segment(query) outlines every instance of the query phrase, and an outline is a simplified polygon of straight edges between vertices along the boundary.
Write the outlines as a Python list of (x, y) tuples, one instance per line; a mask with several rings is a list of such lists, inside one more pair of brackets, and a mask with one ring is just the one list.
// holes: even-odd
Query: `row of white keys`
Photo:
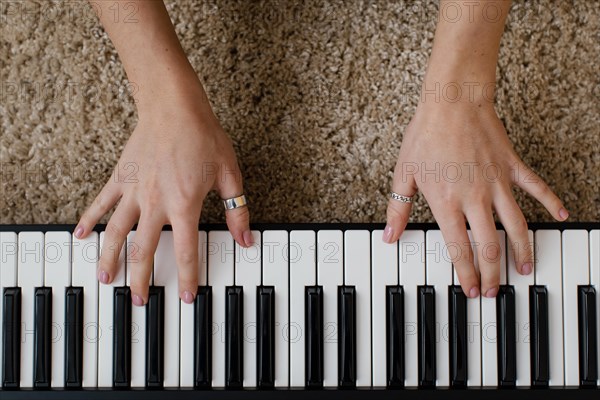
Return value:
[[(132, 324), (131, 349), (131, 387), (145, 387), (146, 383), (146, 307), (140, 307), (132, 305), (131, 324)], [(130, 286), (131, 274), (134, 270), (130, 255), (134, 253), (133, 242), (136, 232), (132, 230), (127, 237), (126, 261), (127, 277), (127, 286)], [(151, 275), (149, 284), (152, 280)]]
[(343, 235), (341, 231), (337, 230), (325, 230), (317, 232), (317, 284), (323, 287), (323, 387), (337, 387), (338, 383), (338, 323), (337, 300), (338, 286), (343, 285)]
[(225, 300), (226, 287), (234, 285), (234, 242), (231, 234), (227, 231), (213, 231), (208, 233), (208, 246), (207, 250), (208, 258), (208, 283), (212, 287), (213, 323), (212, 348), (212, 387), (225, 387), (225, 322), (226, 318), (225, 311), (226, 307)]
[(403, 286), (404, 294), (405, 328), (405, 386), (410, 387), (414, 387), (418, 386), (418, 320), (417, 312), (418, 286), (425, 285), (425, 235), (423, 231), (415, 230), (403, 232), (399, 242), (399, 284)]
[(362, 387), (371, 386), (371, 318), (371, 287), (370, 232), (365, 230), (349, 230), (344, 232), (344, 284), (348, 286), (354, 286), (356, 293), (356, 368), (356, 387)]
[(385, 387), (387, 383), (387, 373), (386, 365), (387, 346), (386, 329), (381, 328), (386, 326), (386, 286), (398, 286), (398, 243), (388, 244), (382, 241), (383, 230), (373, 230), (371, 236), (371, 277), (372, 311), (371, 317), (372, 321), (372, 348), (371, 352), (372, 362), (372, 383), (374, 387)]
[[(194, 303), (187, 304), (180, 300), (180, 387), (194, 387), (194, 322), (195, 324)], [(207, 282), (207, 235), (205, 231), (200, 231), (198, 241), (198, 286), (206, 286)]]
[[(275, 387), (287, 387), (289, 383), (289, 342), (296, 339), (300, 333), (292, 329), (288, 321), (288, 302), (289, 298), (288, 283), (289, 272), (288, 265), (290, 247), (288, 243), (288, 231), (264, 231), (262, 239), (263, 253), (262, 260), (262, 285), (267, 286), (274, 286), (275, 292)], [(256, 375), (255, 371), (256, 363), (248, 367), (255, 379)], [(255, 288), (251, 293), (256, 298)], [(255, 309), (248, 311), (256, 315)]]
[[(4, 288), (13, 288), (17, 286), (17, 279), (18, 239), (17, 233), (12, 232), (0, 232), (0, 298), (3, 302), (4, 292)], [(3, 311), (0, 309), (0, 344), (3, 343)], [(0, 379), (4, 376), (2, 368), (4, 363), (0, 361)]]
[(21, 232), (18, 236), (18, 286), (21, 287), (21, 360), (20, 383), (20, 388), (29, 388), (33, 387), (34, 335), (34, 295), (36, 287), (40, 287), (44, 285), (44, 258), (43, 254), (44, 244), (44, 234), (41, 232)]
[(99, 246), (101, 255), (108, 251), (109, 256), (117, 258), (118, 265), (115, 277), (110, 284), (103, 284), (99, 285), (99, 306), (98, 349), (98, 387), (112, 387), (113, 383), (113, 370), (114, 318), (113, 314), (114, 310), (114, 288), (124, 286), (126, 281), (125, 262), (125, 245), (120, 249), (115, 249), (113, 245), (108, 245), (104, 249), (104, 244), (105, 232), (101, 232), (99, 238)]
[(535, 256), (536, 264), (534, 268), (535, 278), (536, 285), (546, 286), (548, 298), (548, 316), (549, 354), (549, 386), (564, 386), (564, 380), (563, 325), (563, 314), (562, 309), (563, 305), (562, 266), (561, 232), (557, 230), (539, 230), (535, 232)]
[(257, 322), (256, 318), (257, 314), (256, 307), (257, 289), (261, 284), (261, 233), (258, 231), (251, 232), (255, 242), (250, 248), (244, 248), (235, 242), (235, 285), (243, 287), (243, 334), (242, 338), (243, 342), (243, 387), (256, 387), (257, 343)]
[[(516, 345), (517, 368), (516, 375), (516, 386), (530, 386), (531, 382), (530, 333), (529, 296), (529, 288), (535, 284), (534, 279), (534, 274), (524, 275), (518, 272), (515, 263), (515, 256), (522, 252), (529, 252), (533, 250), (524, 248), (516, 243), (510, 242), (508, 247), (510, 250), (508, 256), (508, 265), (507, 278), (508, 284), (514, 287), (515, 297)], [(529, 240), (532, 246), (534, 246), (534, 239), (532, 231), (528, 231)]]
[[(590, 284), (594, 286), (596, 293), (596, 319), (597, 323), (596, 330), (597, 336), (596, 340), (597, 346), (597, 362), (600, 363), (600, 230), (592, 230), (589, 237), (590, 249)], [(600, 387), (600, 375), (599, 373), (597, 385)]]
[(314, 286), (316, 283), (315, 264), (316, 244), (315, 231), (291, 231), (289, 237), (289, 251), (290, 301), (290, 385), (293, 387), (305, 387), (305, 331), (306, 333), (304, 306), (305, 306), (305, 286)]
[[(481, 297), (481, 347), (482, 385), (489, 387), (496, 387), (498, 384), (498, 363), (496, 305), (496, 298), (491, 298)], [(506, 261), (507, 257), (506, 236), (504, 231), (498, 231), (498, 238), (500, 246), (500, 285), (507, 285), (507, 274)], [(454, 284), (458, 284), (457, 280)]]
[(565, 230), (562, 235), (563, 287), (564, 336), (565, 382), (565, 386), (575, 386), (579, 385), (579, 359), (578, 326), (578, 285), (588, 285), (590, 273), (589, 266), (589, 250), (588, 243), (589, 235), (587, 231), (583, 230)]
[(72, 286), (77, 287), (83, 287), (84, 294), (83, 299), (84, 303), (83, 310), (83, 375), (82, 387), (97, 387), (97, 354), (98, 332), (98, 293), (97, 268), (99, 249), (99, 236), (97, 232), (92, 232), (84, 239), (78, 239), (73, 236), (72, 245)]
[(52, 288), (52, 343), (51, 356), (52, 361), (51, 372), (52, 370), (51, 383), (52, 387), (64, 387), (65, 355), (65, 291), (67, 287), (71, 286), (71, 234), (68, 232), (57, 232), (47, 232), (45, 235), (45, 248), (44, 252), (45, 260), (44, 276), (45, 286)]
[(436, 346), (435, 350), (436, 358), (436, 386), (445, 387), (449, 386), (450, 367), (449, 348), (449, 314), (448, 316), (449, 304), (448, 287), (452, 285), (453, 273), (453, 267), (441, 231), (437, 230), (429, 230), (426, 234), (425, 257), (426, 255), (426, 284), (434, 287), (435, 295)]

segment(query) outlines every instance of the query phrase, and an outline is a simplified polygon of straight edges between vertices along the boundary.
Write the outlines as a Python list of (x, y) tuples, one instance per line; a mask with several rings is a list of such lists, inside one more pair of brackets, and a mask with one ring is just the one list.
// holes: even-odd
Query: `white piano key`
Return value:
[(52, 361), (51, 372), (51, 387), (64, 387), (64, 382), (65, 356), (64, 352), (65, 346), (65, 289), (71, 285), (71, 234), (68, 232), (57, 232), (47, 232), (45, 235), (45, 266), (44, 270), (45, 278), (45, 286), (52, 288), (52, 342), (51, 357)]
[[(180, 387), (193, 387), (194, 383), (194, 303), (187, 304), (180, 300)], [(207, 282), (207, 262), (206, 249), (207, 235), (205, 231), (200, 231), (198, 242), (198, 286), (206, 286)]]
[(371, 252), (372, 264), (371, 270), (372, 278), (371, 282), (372, 304), (372, 371), (373, 387), (385, 387), (387, 383), (387, 369), (386, 365), (387, 359), (386, 328), (386, 287), (398, 285), (399, 266), (398, 265), (398, 243), (388, 244), (382, 241), (383, 230), (374, 230), (371, 236), (372, 254)]
[(78, 239), (73, 236), (72, 259), (72, 286), (77, 287), (83, 287), (84, 294), (83, 299), (84, 303), (83, 318), (84, 329), (83, 334), (83, 370), (82, 374), (83, 378), (82, 387), (97, 387), (97, 354), (98, 332), (98, 283), (96, 274), (99, 250), (98, 236), (98, 232), (91, 232), (87, 238), (83, 239)]
[(100, 305), (98, 313), (99, 324), (98, 333), (98, 387), (112, 387), (113, 383), (113, 354), (114, 332), (113, 324), (114, 306), (114, 287), (125, 286), (125, 247), (124, 245), (117, 255), (113, 245), (104, 250), (104, 242), (105, 232), (101, 232), (99, 236), (99, 243), (100, 255), (105, 251), (109, 253), (111, 257), (118, 257), (118, 270), (112, 282), (109, 285), (100, 283), (98, 288)]
[(249, 248), (244, 248), (235, 243), (236, 250), (235, 269), (235, 286), (243, 286), (243, 387), (256, 387), (257, 339), (257, 311), (256, 306), (257, 288), (261, 283), (261, 235), (260, 231), (251, 231), (252, 235), (255, 241), (254, 245)]
[[(468, 376), (467, 385), (470, 387), (476, 387), (481, 386), (482, 380), (481, 349), (481, 297), (476, 298), (467, 298), (467, 318), (468, 340)], [(467, 230), (473, 254), (474, 267), (479, 275), (479, 269), (477, 253), (477, 246), (484, 246), (484, 243), (479, 243), (474, 241), (471, 230)], [(454, 284), (461, 284), (455, 271), (454, 269)]]
[(44, 256), (43, 252), (44, 248), (44, 234), (41, 232), (21, 232), (18, 236), (18, 285), (21, 289), (21, 321), (22, 325), (21, 334), (21, 361), (20, 384), (20, 388), (28, 388), (33, 387), (34, 313), (34, 295), (36, 287), (40, 287), (44, 285)]
[(442, 387), (446, 387), (450, 385), (449, 376), (450, 378), (449, 333), (449, 303), (448, 287), (452, 285), (453, 273), (453, 269), (450, 257), (442, 235), (441, 231), (437, 230), (429, 230), (426, 234), (426, 284), (434, 287), (435, 293), (436, 346), (436, 386)]
[(399, 266), (400, 264), (399, 280), (404, 289), (405, 325), (405, 387), (414, 387), (418, 386), (418, 336), (417, 297), (419, 285), (425, 285), (425, 235), (423, 231), (417, 230), (407, 230), (402, 235), (399, 242)]
[(548, 295), (548, 316), (549, 338), (549, 368), (550, 366), (549, 386), (564, 386), (563, 320), (563, 301), (561, 240), (561, 233), (557, 230), (537, 230), (535, 233), (535, 254), (536, 264), (534, 268), (536, 285), (542, 285), (546, 286)]
[[(482, 385), (488, 387), (496, 387), (498, 384), (497, 329), (496, 310), (496, 298), (491, 298), (481, 297), (481, 332), (482, 376)], [(507, 285), (506, 257), (506, 237), (504, 231), (500, 230), (497, 232), (500, 246), (500, 285)], [(458, 280), (454, 283), (458, 285)]]
[[(515, 251), (528, 251), (528, 249), (521, 248), (514, 249), (514, 243), (509, 243), (508, 270), (508, 284), (514, 286), (515, 294), (516, 339), (517, 365), (517, 375), (516, 386), (528, 386), (531, 384), (530, 333), (529, 302), (529, 287), (534, 285), (534, 273), (527, 275), (522, 275), (517, 271), (513, 255)], [(533, 233), (530, 229), (528, 233), (530, 242), (533, 243)]]
[(579, 356), (578, 333), (578, 302), (577, 289), (578, 285), (589, 285), (589, 261), (588, 232), (584, 230), (564, 230), (562, 236), (563, 285), (563, 304), (564, 326), (565, 386), (575, 386), (579, 385)]
[(292, 387), (304, 387), (305, 383), (305, 315), (304, 311), (305, 297), (305, 287), (316, 285), (315, 264), (316, 240), (314, 231), (291, 231), (290, 236), (288, 257), (289, 261), (290, 285), (290, 321), (289, 325), (290, 357), (290, 383)]
[[(589, 235), (590, 261), (590, 284), (595, 287), (596, 295), (596, 318), (597, 324), (596, 328), (597, 336), (596, 340), (597, 346), (597, 359), (600, 364), (600, 230), (591, 230)], [(599, 373), (597, 385), (600, 386), (600, 375)]]
[(164, 354), (163, 358), (164, 368), (164, 378), (163, 383), (165, 387), (175, 387), (179, 386), (179, 330), (180, 323), (179, 316), (179, 310), (178, 269), (174, 246), (174, 236), (172, 231), (162, 231), (160, 237), (154, 258), (154, 286), (164, 286)]
[(371, 386), (371, 315), (371, 286), (370, 233), (366, 230), (349, 230), (344, 232), (344, 284), (348, 286), (355, 286), (356, 294), (356, 358), (357, 369), (356, 374), (357, 378), (356, 383), (357, 387), (366, 387)]
[[(131, 344), (131, 387), (145, 387), (146, 383), (146, 306), (139, 307), (132, 304), (132, 310), (131, 319), (132, 323)], [(130, 286), (131, 274), (133, 267), (132, 263), (134, 262), (130, 256), (134, 251), (133, 247), (134, 243), (135, 231), (131, 231), (127, 237), (126, 262), (126, 270), (127, 286)]]
[[(289, 384), (289, 351), (290, 333), (298, 334), (299, 332), (290, 329), (288, 307), (289, 296), (288, 281), (289, 274), (288, 261), (288, 252), (290, 248), (288, 244), (288, 235), (287, 231), (264, 231), (262, 240), (263, 252), (262, 250), (263, 258), (262, 283), (266, 286), (273, 286), (275, 290), (275, 382), (275, 387), (287, 387)], [(252, 365), (252, 371), (256, 370), (256, 366)]]
[(212, 387), (225, 387), (225, 295), (226, 287), (234, 285), (234, 242), (231, 234), (227, 231), (213, 231), (208, 233), (208, 245), (207, 249), (208, 259), (208, 283), (212, 287), (213, 319), (212, 362)]
[[(17, 287), (17, 269), (18, 247), (18, 238), (16, 233), (12, 232), (0, 232), (0, 298), (3, 300), (4, 288), (13, 287)], [(0, 344), (3, 343), (3, 310), (0, 308)], [(3, 363), (0, 361), (0, 380), (3, 376)]]
[(323, 287), (323, 312), (324, 334), (324, 346), (323, 350), (324, 362), (324, 378), (323, 383), (324, 387), (335, 387), (338, 383), (338, 326), (337, 297), (338, 287), (343, 284), (343, 239), (342, 232), (338, 230), (322, 230), (317, 233), (317, 284)]

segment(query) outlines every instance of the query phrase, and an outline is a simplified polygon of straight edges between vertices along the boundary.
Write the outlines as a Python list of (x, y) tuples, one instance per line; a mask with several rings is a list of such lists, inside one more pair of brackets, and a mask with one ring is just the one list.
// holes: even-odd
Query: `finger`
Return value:
[(544, 180), (532, 171), (531, 169), (521, 162), (519, 165), (518, 171), (513, 174), (513, 182), (529, 194), (538, 200), (549, 212), (556, 220), (563, 221), (567, 219), (569, 214), (562, 202), (549, 187)]
[(112, 178), (104, 187), (81, 217), (74, 231), (75, 236), (80, 239), (85, 238), (93, 229), (98, 222), (117, 202), (121, 196), (120, 186), (116, 184)]
[(128, 234), (135, 223), (139, 215), (135, 206), (128, 204), (122, 202), (117, 208), (108, 223), (104, 235), (102, 250), (98, 266), (97, 276), (99, 281), (105, 284), (111, 283), (117, 274), (120, 266), (119, 260), (123, 250), (123, 246)]
[(434, 212), (434, 215), (442, 215), (442, 218), (437, 220), (443, 235), (449, 255), (452, 261), (462, 289), (468, 298), (475, 298), (479, 296), (479, 277), (474, 265), (470, 239), (467, 234), (465, 221), (463, 215), (454, 214), (452, 215)]
[(199, 220), (199, 216), (196, 218), (189, 218), (172, 221), (174, 240), (174, 247), (178, 271), (179, 293), (181, 300), (188, 304), (192, 303), (197, 293), (198, 281), (198, 266), (199, 262), (198, 253), (198, 225), (194, 222)]
[(143, 209), (136, 232), (129, 247), (128, 262), (127, 266), (130, 274), (130, 286), (133, 305), (142, 306), (147, 303), (148, 297), (148, 289), (153, 266), (153, 260), (163, 225), (163, 221), (156, 216), (145, 215)]
[(486, 297), (494, 298), (498, 292), (500, 281), (500, 267), (501, 253), (500, 246), (491, 208), (487, 209), (483, 208), (475, 208), (477, 209), (467, 211), (467, 218), (472, 231), (474, 240), (476, 244), (475, 248), (477, 256), (480, 278), (481, 293)]
[[(392, 243), (398, 240), (406, 227), (409, 219), (412, 207), (412, 203), (406, 203), (390, 198), (388, 204), (386, 215), (386, 226), (384, 230), (382, 240), (387, 243)], [(412, 174), (407, 173), (401, 161), (396, 164), (392, 186), (392, 192), (405, 196), (410, 197), (414, 196), (417, 191), (416, 183)]]
[[(244, 247), (249, 247), (254, 243), (249, 226), (250, 216), (248, 206), (243, 206), (235, 209), (226, 211), (226, 222), (229, 230), (232, 236), (237, 243)], [(243, 186), (241, 173), (236, 162), (231, 164), (222, 166), (219, 171), (219, 175), (217, 185), (217, 189), (219, 194), (222, 199), (227, 199), (239, 196), (243, 194)]]
[(494, 207), (499, 219), (506, 231), (512, 250), (512, 256), (515, 261), (515, 265), (518, 272), (522, 274), (527, 275), (531, 273), (533, 269), (533, 246), (529, 238), (527, 222), (513, 196), (507, 188), (506, 192), (496, 197), (494, 201)]

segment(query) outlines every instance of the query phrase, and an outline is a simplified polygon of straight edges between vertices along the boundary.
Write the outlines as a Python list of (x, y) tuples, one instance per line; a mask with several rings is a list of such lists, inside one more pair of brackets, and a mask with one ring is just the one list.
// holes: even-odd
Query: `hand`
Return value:
[[(146, 303), (148, 298), (148, 286), (153, 264), (153, 258), (163, 225), (171, 223), (173, 229), (179, 284), (180, 299), (190, 304), (196, 295), (198, 278), (198, 225), (204, 198), (211, 189), (216, 189), (222, 198), (236, 197), (243, 193), (242, 179), (231, 142), (212, 112), (200, 83), (196, 80), (177, 89), (173, 87), (161, 92), (161, 101), (154, 101), (154, 110), (140, 110), (139, 122), (125, 147), (113, 175), (80, 220), (74, 234), (80, 238), (87, 236), (97, 222), (118, 202), (116, 210), (108, 222), (98, 270), (98, 279), (103, 283), (110, 283), (117, 273), (119, 253), (133, 225), (139, 222), (128, 259), (132, 260), (131, 289), (133, 304), (140, 306)], [(227, 225), (235, 241), (246, 248), (254, 242), (249, 229), (249, 212), (246, 206), (226, 212)]]
[[(496, 115), (492, 102), (482, 100), (452, 103), (444, 102), (424, 102), (420, 104), (414, 117), (406, 129), (394, 175), (392, 191), (410, 197), (420, 190), (428, 202), (441, 230), (448, 249), (451, 257), (464, 293), (469, 297), (477, 297), (481, 293), (488, 297), (496, 297), (500, 280), (500, 248), (494, 222), (493, 209), (503, 225), (514, 250), (515, 264), (520, 274), (532, 273), (533, 263), (532, 245), (529, 241), (527, 223), (512, 194), (511, 185), (517, 185), (541, 202), (555, 219), (563, 221), (569, 216), (561, 201), (549, 188), (546, 183), (526, 166), (514, 151), (502, 123)], [(399, 239), (406, 226), (412, 205), (390, 199), (387, 211), (387, 225), (384, 231), (384, 241), (390, 243)], [(469, 224), (475, 241), (479, 271), (475, 269), (470, 241), (467, 233), (465, 219)]]

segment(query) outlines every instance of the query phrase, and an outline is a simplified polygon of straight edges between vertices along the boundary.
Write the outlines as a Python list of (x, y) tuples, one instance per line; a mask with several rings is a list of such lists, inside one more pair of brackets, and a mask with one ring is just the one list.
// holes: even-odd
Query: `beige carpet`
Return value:
[[(167, 3), (184, 48), (205, 85), (215, 111), (234, 140), (251, 202), (253, 222), (383, 222), (389, 185), (404, 130), (415, 109), (419, 87), (431, 47), (437, 12), (437, 1), (323, 1), (227, 1), (187, 0)], [(0, 223), (74, 223), (104, 185), (136, 121), (135, 108), (127, 92), (125, 75), (114, 48), (87, 5), (46, 1), (9, 3), (1, 2), (0, 54), (2, 91), (0, 160), (2, 169)], [(497, 109), (520, 156), (545, 179), (565, 203), (574, 221), (600, 221), (600, 4), (599, 0), (515, 2), (502, 41)], [(551, 221), (550, 215), (534, 200), (518, 191), (518, 201), (529, 221)], [(203, 220), (215, 222), (223, 220), (222, 207), (214, 194), (206, 204)], [(412, 221), (432, 221), (432, 215), (422, 197), (415, 205)], [(122, 9), (120, 18), (128, 17)]]

